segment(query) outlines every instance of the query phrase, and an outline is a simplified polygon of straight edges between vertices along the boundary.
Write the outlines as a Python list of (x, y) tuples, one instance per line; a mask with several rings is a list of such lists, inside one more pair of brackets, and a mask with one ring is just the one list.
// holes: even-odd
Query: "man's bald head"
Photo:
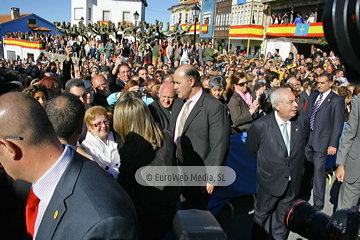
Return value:
[(0, 96), (0, 138), (3, 138), (11, 136), (23, 137), (23, 143), (29, 145), (39, 145), (52, 139), (57, 139), (57, 138), (52, 125), (47, 116), (43, 108), (34, 98), (27, 94), (19, 92), (11, 92)]
[(164, 108), (168, 108), (171, 107), (175, 98), (175, 93), (174, 84), (169, 82), (166, 82), (162, 84), (159, 91), (159, 99), (160, 103)]

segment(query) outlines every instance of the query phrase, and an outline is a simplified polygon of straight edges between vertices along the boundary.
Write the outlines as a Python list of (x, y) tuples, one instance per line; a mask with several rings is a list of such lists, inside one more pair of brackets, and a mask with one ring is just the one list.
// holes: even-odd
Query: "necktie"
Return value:
[(289, 123), (285, 122), (281, 124), (283, 126), (282, 133), (283, 138), (288, 154), (289, 158), (290, 156), (290, 140), (289, 135), (287, 130), (287, 126), (288, 124)]
[(312, 110), (310, 117), (310, 129), (313, 130), (314, 126), (314, 122), (316, 114), (320, 106), (322, 100), (323, 94), (324, 93), (320, 93), (319, 96), (319, 97)]
[(26, 204), (26, 224), (28, 235), (32, 236), (31, 237), (31, 239), (33, 239), (34, 233), (34, 229), (38, 211), (38, 205), (40, 201), (40, 199), (34, 194), (33, 189), (30, 189)]
[(183, 156), (181, 147), (181, 143), (180, 139), (183, 132), (184, 126), (186, 122), (187, 118), (189, 114), (189, 107), (191, 102), (192, 101), (188, 100), (185, 105), (184, 109), (180, 118), (178, 126), (177, 138), (176, 142), (177, 148), (177, 154), (176, 152), (177, 157), (182, 164), (183, 161)]

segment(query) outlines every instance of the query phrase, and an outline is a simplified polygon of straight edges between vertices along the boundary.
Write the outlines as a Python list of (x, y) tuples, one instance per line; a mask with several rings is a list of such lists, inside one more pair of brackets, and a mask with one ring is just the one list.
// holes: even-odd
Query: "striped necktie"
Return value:
[(183, 156), (181, 147), (181, 143), (180, 139), (182, 135), (187, 118), (188, 118), (191, 100), (188, 100), (185, 105), (184, 109), (180, 118), (178, 126), (177, 137), (176, 141), (177, 149), (176, 155), (180, 162), (183, 162)]
[(316, 114), (320, 106), (322, 101), (323, 93), (321, 93), (320, 92), (319, 97), (314, 106), (311, 113), (310, 118), (310, 129), (313, 130), (314, 128), (314, 123)]

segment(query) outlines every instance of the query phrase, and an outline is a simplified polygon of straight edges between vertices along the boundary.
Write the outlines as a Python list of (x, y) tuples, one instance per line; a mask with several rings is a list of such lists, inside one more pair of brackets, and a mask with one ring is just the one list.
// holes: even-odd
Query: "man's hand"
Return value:
[(65, 59), (66, 61), (70, 61), (71, 59), (71, 57), (73, 53), (73, 48), (71, 46), (67, 46), (66, 48)]
[(209, 195), (210, 194), (213, 192), (214, 186), (208, 183), (207, 184), (206, 189)]
[(337, 148), (329, 146), (328, 149), (328, 155), (335, 155), (337, 150)]
[(335, 171), (335, 175), (337, 179), (339, 182), (343, 182), (344, 181), (345, 171), (344, 167), (343, 165), (339, 165), (337, 168), (336, 173)]
[(115, 66), (119, 66), (120, 65), (124, 62), (121, 55), (120, 54), (116, 57)]

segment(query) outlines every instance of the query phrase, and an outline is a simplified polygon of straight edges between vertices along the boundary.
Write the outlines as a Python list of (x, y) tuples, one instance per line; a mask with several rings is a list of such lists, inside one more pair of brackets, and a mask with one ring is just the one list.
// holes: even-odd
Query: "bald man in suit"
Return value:
[[(33, 239), (39, 240), (86, 239), (139, 239), (139, 228), (135, 211), (133, 204), (129, 196), (111, 176), (100, 168), (97, 164), (76, 153), (70, 146), (61, 144), (42, 106), (32, 96), (22, 93), (8, 93), (0, 97), (0, 162), (9, 176), (16, 180), (22, 180), (32, 183), (29, 193), (28, 204), (33, 199), (38, 199), (37, 210), (32, 214), (26, 212), (27, 220), (26, 225), (28, 236)], [(9, 122), (13, 123), (11, 129), (7, 126)]]

